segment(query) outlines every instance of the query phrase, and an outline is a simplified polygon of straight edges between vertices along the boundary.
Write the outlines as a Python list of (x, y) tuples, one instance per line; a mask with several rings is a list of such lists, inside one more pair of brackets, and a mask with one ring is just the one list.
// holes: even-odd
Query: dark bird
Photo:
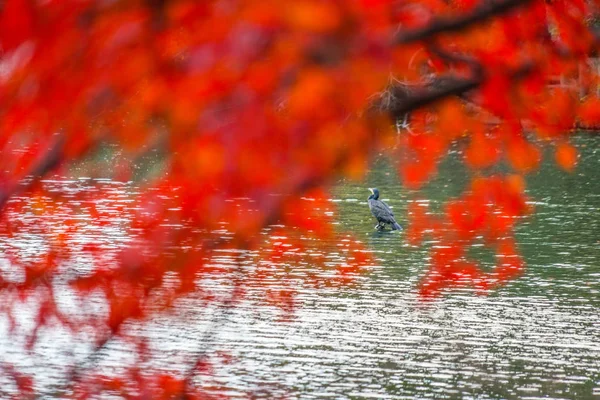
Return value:
[(394, 230), (401, 230), (402, 228), (396, 221), (393, 213), (389, 206), (384, 202), (379, 200), (379, 190), (375, 188), (373, 189), (369, 188), (372, 194), (368, 198), (368, 204), (371, 212), (373, 216), (377, 219), (378, 223), (374, 228), (378, 230), (382, 230), (385, 228), (385, 224), (390, 224), (393, 231)]

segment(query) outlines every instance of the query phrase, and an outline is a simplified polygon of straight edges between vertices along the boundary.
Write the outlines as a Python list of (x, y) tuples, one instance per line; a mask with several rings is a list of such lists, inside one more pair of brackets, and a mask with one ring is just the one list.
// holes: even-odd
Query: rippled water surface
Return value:
[[(303, 399), (506, 398), (600, 399), (600, 186), (598, 138), (579, 138), (583, 147), (580, 168), (573, 174), (564, 173), (548, 163), (528, 179), (529, 193), (537, 212), (518, 226), (518, 241), (529, 267), (523, 277), (484, 297), (467, 290), (456, 291), (435, 302), (424, 304), (416, 296), (416, 284), (427, 263), (427, 249), (407, 246), (402, 232), (377, 234), (366, 203), (367, 187), (379, 187), (383, 197), (393, 208), (401, 224), (405, 224), (406, 207), (411, 198), (398, 183), (391, 164), (379, 159), (364, 183), (341, 183), (333, 190), (340, 230), (350, 231), (374, 252), (378, 264), (352, 287), (319, 289), (298, 288), (298, 307), (293, 318), (282, 319), (281, 311), (247, 302), (232, 310), (223, 310), (216, 305), (202, 306), (191, 298), (181, 302), (178, 315), (164, 317), (145, 328), (159, 352), (155, 364), (167, 368), (184, 368), (189, 355), (207, 348), (214, 349), (214, 358), (226, 358), (211, 377), (199, 378), (198, 385), (225, 385), (231, 397), (274, 398), (284, 396)], [(25, 368), (41, 376), (43, 388), (50, 399), (53, 386), (63, 378), (65, 364), (84, 357), (89, 348), (70, 344), (73, 340), (65, 331), (48, 334), (49, 339), (25, 360), (6, 334), (6, 321), (1, 322), (0, 341), (2, 360), (17, 361)], [(465, 172), (455, 158), (445, 162), (442, 174), (426, 188), (433, 206), (460, 192), (466, 181)], [(118, 218), (113, 225), (81, 232), (81, 242), (98, 241), (109, 248), (117, 248), (127, 241)], [(98, 362), (99, 368), (129, 363), (130, 349), (120, 342), (109, 343)], [(223, 252), (211, 261), (225, 267), (256, 264), (256, 254), (239, 250)], [(7, 246), (33, 252), (40, 243), (34, 234), (1, 241), (3, 252)], [(130, 200), (132, 188), (106, 180), (107, 187), (121, 194), (124, 205)], [(204, 282), (225, 297), (230, 289), (227, 279)], [(338, 242), (324, 243), (322, 250), (335, 260)], [(85, 182), (73, 181), (72, 188), (85, 188)], [(300, 275), (308, 266), (294, 265)], [(89, 267), (89, 260), (81, 260), (81, 268)], [(112, 204), (102, 205), (110, 212)]]

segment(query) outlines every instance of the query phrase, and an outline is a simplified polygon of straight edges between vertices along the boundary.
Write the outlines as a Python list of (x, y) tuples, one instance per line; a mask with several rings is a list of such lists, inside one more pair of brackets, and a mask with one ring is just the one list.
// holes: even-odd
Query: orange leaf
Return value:
[(332, 107), (331, 98), (335, 90), (333, 78), (326, 72), (320, 69), (310, 69), (304, 71), (299, 77), (297, 82), (291, 91), (289, 101), (289, 107), (291, 114), (300, 118), (314, 118), (315, 115), (328, 114), (326, 111)]
[(510, 140), (507, 149), (507, 156), (508, 160), (514, 169), (520, 172), (526, 173), (531, 172), (537, 168), (541, 160), (541, 153), (537, 146), (521, 138)]
[(340, 11), (333, 3), (326, 1), (305, 0), (303, 1), (295, 1), (288, 4), (289, 9), (288, 18), (291, 25), (299, 29), (321, 33), (334, 30), (340, 25), (341, 21)]
[(557, 145), (555, 152), (555, 159), (557, 163), (560, 167), (566, 171), (571, 172), (575, 169), (578, 159), (578, 153), (575, 147), (568, 143), (561, 143)]
[(483, 133), (477, 132), (472, 135), (470, 144), (465, 153), (465, 163), (469, 166), (476, 169), (489, 167), (495, 164), (498, 160), (500, 155), (497, 142), (488, 137)]
[(578, 116), (583, 125), (589, 127), (600, 126), (600, 99), (596, 96), (590, 96), (585, 99), (581, 104), (578, 111)]

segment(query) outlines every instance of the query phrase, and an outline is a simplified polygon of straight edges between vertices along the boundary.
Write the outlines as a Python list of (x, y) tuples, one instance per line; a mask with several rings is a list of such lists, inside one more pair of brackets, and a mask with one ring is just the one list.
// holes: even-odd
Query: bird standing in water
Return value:
[(390, 224), (392, 230), (401, 230), (402, 228), (396, 221), (393, 213), (389, 206), (384, 202), (379, 200), (379, 190), (375, 188), (373, 189), (369, 188), (372, 194), (368, 197), (368, 204), (371, 212), (373, 216), (377, 219), (378, 223), (374, 228), (380, 231), (384, 229), (386, 224)]

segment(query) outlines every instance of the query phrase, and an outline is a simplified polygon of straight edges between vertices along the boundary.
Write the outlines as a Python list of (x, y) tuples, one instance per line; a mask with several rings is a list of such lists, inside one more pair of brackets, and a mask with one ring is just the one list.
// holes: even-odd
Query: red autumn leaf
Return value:
[(578, 152), (576, 148), (572, 145), (567, 143), (559, 143), (556, 148), (555, 153), (555, 159), (558, 165), (564, 170), (569, 172), (573, 172), (577, 164), (578, 158)]
[(409, 188), (413, 189), (417, 189), (423, 186), (434, 174), (436, 170), (436, 161), (432, 159), (423, 160), (414, 162), (408, 162), (401, 165), (399, 169), (399, 173), (402, 178), (403, 183)]
[(502, 75), (494, 75), (484, 84), (481, 90), (482, 104), (493, 113), (505, 118), (509, 119), (513, 117), (513, 111), (511, 105), (510, 95), (505, 89), (510, 86), (510, 82), (506, 76)]
[(491, 137), (485, 135), (484, 133), (477, 132), (472, 134), (470, 143), (468, 147), (465, 151), (465, 162), (471, 167), (477, 169), (486, 168), (495, 164), (500, 159), (500, 151), (498, 141)]
[(291, 25), (299, 30), (311, 32), (329, 32), (338, 28), (341, 23), (341, 17), (339, 8), (335, 6), (333, 2), (312, 0), (301, 0), (291, 4), (287, 13), (288, 20)]
[(586, 98), (581, 104), (578, 111), (578, 117), (584, 126), (595, 127), (600, 125), (600, 99), (596, 96), (590, 96)]
[(2, 11), (0, 14), (0, 44), (2, 45), (3, 51), (8, 52), (12, 51), (29, 40), (35, 41), (35, 30), (36, 10), (29, 0), (11, 0), (2, 5)]
[(524, 263), (516, 248), (516, 244), (512, 240), (508, 239), (499, 243), (497, 250), (497, 264), (494, 270), (494, 275), (500, 283), (509, 279), (513, 279), (524, 271)]
[(173, 399), (181, 394), (184, 386), (184, 381), (176, 378), (170, 375), (160, 375), (157, 379), (157, 385), (160, 389), (159, 388), (159, 393), (157, 398), (165, 400)]
[(518, 172), (527, 173), (534, 171), (538, 166), (541, 160), (541, 153), (537, 146), (521, 138), (517, 138), (515, 139), (509, 139), (509, 140), (506, 146), (507, 156), (508, 160), (513, 168)]

